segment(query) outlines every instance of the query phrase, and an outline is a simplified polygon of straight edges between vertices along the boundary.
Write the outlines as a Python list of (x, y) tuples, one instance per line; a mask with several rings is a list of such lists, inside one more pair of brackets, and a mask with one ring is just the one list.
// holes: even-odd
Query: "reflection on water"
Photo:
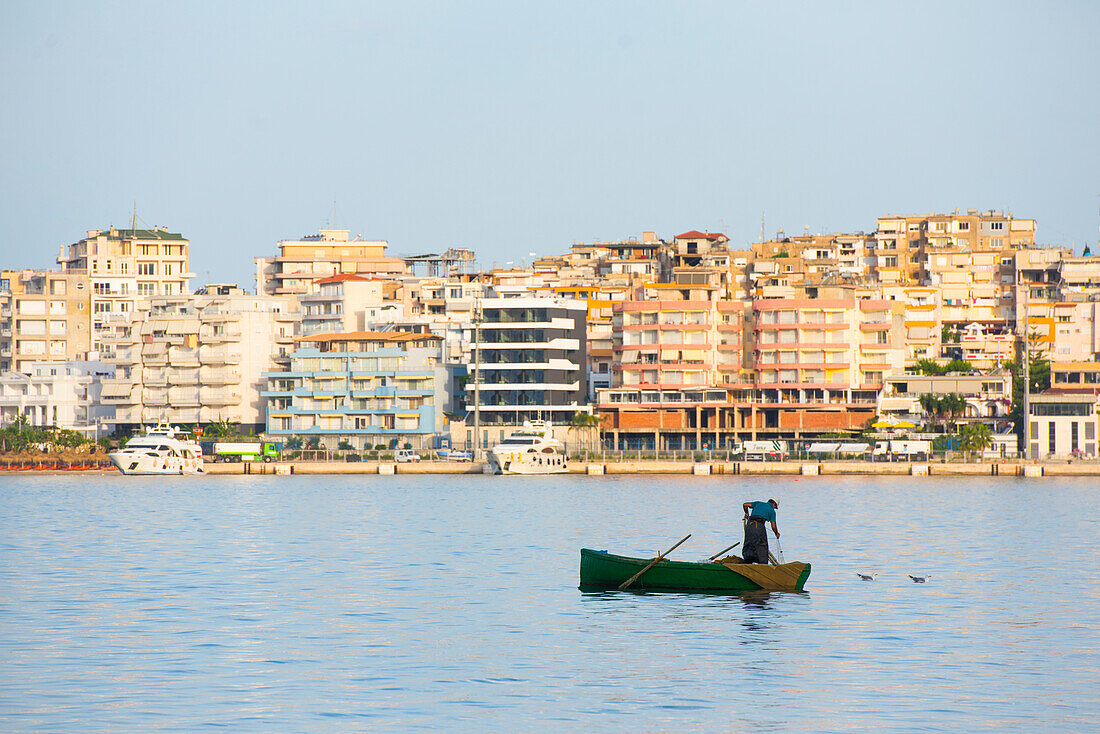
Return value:
[[(489, 477), (363, 477), (249, 478), (5, 478), (0, 490), (0, 730), (193, 730), (217, 725), (238, 730), (341, 730), (372, 728), (666, 730), (674, 728), (839, 731), (878, 729), (1088, 731), (1100, 713), (1095, 681), (1100, 673), (1100, 580), (1096, 577), (1099, 494), (1088, 482), (882, 478), (533, 478), (520, 484)], [(786, 557), (815, 564), (805, 593), (712, 594), (577, 590), (577, 549), (586, 545), (644, 557), (691, 531), (694, 538), (673, 554), (687, 561), (702, 558), (740, 538), (740, 502), (777, 495)], [(1034, 523), (1035, 508), (1058, 508), (1058, 522)], [(928, 584), (912, 584), (909, 575), (933, 574)], [(875, 582), (861, 582), (854, 572), (879, 573)]]

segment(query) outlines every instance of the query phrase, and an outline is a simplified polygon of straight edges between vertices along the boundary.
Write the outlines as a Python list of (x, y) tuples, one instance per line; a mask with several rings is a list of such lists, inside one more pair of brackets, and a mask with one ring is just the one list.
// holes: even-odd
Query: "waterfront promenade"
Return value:
[[(827, 476), (866, 475), (889, 476), (1024, 476), (1031, 477), (1100, 476), (1100, 462), (1056, 462), (986, 461), (974, 463), (832, 461), (742, 462), (713, 461), (709, 462), (643, 460), (600, 462), (573, 462), (569, 464), (569, 474), (607, 475), (675, 474), (682, 475), (757, 475)], [(206, 464), (205, 471), (207, 475), (238, 475), (271, 476), (295, 474), (384, 475), (483, 474), (486, 470), (482, 463), (435, 461), (399, 463), (373, 461), (352, 463), (308, 461), (269, 463), (254, 462)]]

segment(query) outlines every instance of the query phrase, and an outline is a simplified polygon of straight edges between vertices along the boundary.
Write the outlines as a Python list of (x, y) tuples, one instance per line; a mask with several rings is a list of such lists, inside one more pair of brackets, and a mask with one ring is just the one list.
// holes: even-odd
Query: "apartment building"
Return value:
[(299, 297), (302, 319), (301, 334), (306, 335), (321, 333), (335, 333), (366, 329), (368, 324), (385, 321), (397, 321), (404, 317), (404, 304), (399, 300), (386, 297), (388, 292), (392, 294), (399, 290), (398, 285), (391, 281), (345, 273), (316, 280), (310, 293)]
[(1031, 348), (1041, 350), (1049, 359), (1060, 362), (1072, 362), (1093, 361), (1100, 356), (1100, 301), (1077, 302), (1037, 302), (1026, 304), (1027, 322), (1026, 333), (1031, 341)]
[(103, 363), (82, 361), (42, 361), (25, 364), (25, 371), (0, 373), (0, 425), (8, 425), (24, 415), (31, 425), (77, 431), (91, 439), (108, 434), (114, 414), (114, 408), (103, 404), (100, 398), (103, 381), (114, 375), (114, 367)]
[(195, 424), (227, 420), (238, 424), (244, 430), (262, 431), (266, 423), (266, 401), (260, 396), (267, 384), (264, 374), (286, 363), (300, 318), (294, 298), (251, 295), (231, 284), (211, 284), (190, 295), (151, 297), (112, 340), (116, 377), (104, 383), (102, 400), (116, 409), (115, 422), (124, 433), (164, 419), (176, 424)]
[(614, 304), (612, 387), (597, 390), (597, 407), (611, 447), (676, 450), (718, 445), (729, 425), (731, 395), (736, 400), (743, 385), (742, 347), (743, 303), (720, 299), (720, 287), (708, 284), (649, 284), (640, 289), (640, 298)]
[(386, 256), (387, 242), (363, 240), (359, 235), (352, 239), (349, 230), (321, 229), (318, 234), (306, 236), (297, 240), (284, 240), (277, 243), (279, 254), (273, 257), (256, 258), (256, 293), (266, 295), (303, 295), (310, 292), (316, 280), (340, 274), (354, 274), (364, 276), (392, 277), (407, 274), (410, 266), (404, 259)]
[(396, 449), (408, 445), (417, 449), (433, 448), (445, 429), (445, 410), (452, 395), (450, 374), (440, 355), (441, 338), (430, 333), (353, 331), (344, 333), (320, 334), (299, 338), (295, 349), (289, 356), (289, 369), (265, 373), (264, 399), (269, 401), (266, 431), (270, 437), (299, 436), (322, 448), (337, 449), (344, 441), (358, 451), (380, 445)]
[(194, 277), (189, 268), (189, 241), (180, 234), (171, 232), (158, 226), (151, 229), (127, 229), (89, 230), (84, 238), (70, 245), (56, 258), (63, 271), (86, 274), (91, 291), (91, 337), (90, 356), (107, 359), (111, 356), (104, 339), (119, 332), (143, 299), (159, 295), (173, 296), (190, 293), (190, 279)]
[[(527, 296), (486, 298), (481, 301), (481, 319), (471, 330), (474, 364), (470, 370), (473, 376), (467, 386), (466, 400), (470, 410), (477, 414), (476, 421), (484, 426), (519, 426), (526, 420), (543, 419), (558, 424), (567, 424), (575, 413), (587, 411), (587, 355), (586, 322), (588, 307), (585, 301)], [(504, 435), (502, 429), (495, 431), (494, 436)]]
[(1097, 452), (1098, 397), (1091, 393), (1050, 393), (1031, 395), (1028, 400), (1027, 459), (1066, 459), (1078, 457), (1096, 458)]
[(900, 335), (903, 312), (894, 302), (869, 300), (791, 299), (756, 300), (752, 305), (753, 364), (757, 372), (756, 385), (765, 401), (774, 403), (853, 402), (876, 396), (886, 374), (902, 371), (904, 367)]
[(1021, 248), (1033, 247), (1035, 240), (1035, 220), (1014, 218), (1011, 213), (970, 209), (966, 213), (914, 215), (890, 215), (878, 218), (873, 250), (868, 253), (871, 260), (872, 272), (883, 285), (918, 285), (921, 281), (921, 265), (931, 254), (944, 249), (955, 249), (971, 252), (1008, 252)]
[(44, 361), (84, 361), (92, 350), (91, 325), (91, 290), (86, 273), (45, 270), (0, 271), (0, 371), (12, 371), (30, 374), (34, 364)]

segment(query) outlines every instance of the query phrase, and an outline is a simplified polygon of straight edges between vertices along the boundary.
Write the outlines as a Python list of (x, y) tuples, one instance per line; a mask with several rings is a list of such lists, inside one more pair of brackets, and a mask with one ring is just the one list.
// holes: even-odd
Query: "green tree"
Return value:
[(581, 435), (582, 449), (589, 450), (591, 446), (591, 435), (594, 429), (598, 432), (601, 424), (601, 419), (599, 415), (583, 412), (576, 412), (571, 418), (568, 430), (572, 433)]
[(943, 396), (940, 400), (940, 404), (949, 432), (953, 432), (954, 427), (960, 418), (964, 417), (967, 406), (967, 403), (964, 397), (956, 393), (951, 393)]
[(925, 393), (919, 396), (919, 403), (923, 412), (930, 424), (934, 427), (938, 426), (942, 415), (941, 402), (940, 398), (930, 393)]
[(79, 432), (68, 429), (62, 429), (56, 435), (53, 442), (55, 446), (63, 448), (77, 449), (89, 441)]
[(992, 430), (988, 425), (979, 423), (973, 423), (962, 426), (959, 433), (960, 445), (966, 455), (968, 461), (971, 454), (977, 452), (981, 452), (987, 447), (992, 445)]

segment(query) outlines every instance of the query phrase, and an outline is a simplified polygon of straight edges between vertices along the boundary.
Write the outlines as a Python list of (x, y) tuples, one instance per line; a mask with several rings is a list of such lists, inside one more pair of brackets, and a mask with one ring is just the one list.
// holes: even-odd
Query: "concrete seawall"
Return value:
[[(612, 461), (612, 462), (569, 463), (569, 473), (597, 475), (679, 474), (686, 475), (740, 475), (841, 476), (852, 475), (875, 476), (1070, 476), (1100, 476), (1100, 464), (1084, 463), (1054, 463), (988, 462), (969, 464), (927, 463), (807, 462), (754, 462)], [(431, 461), (410, 463), (374, 462), (347, 463), (333, 462), (306, 462), (207, 464), (205, 470), (208, 475), (286, 475), (293, 474), (390, 475), (481, 474), (486, 471), (482, 463)]]

